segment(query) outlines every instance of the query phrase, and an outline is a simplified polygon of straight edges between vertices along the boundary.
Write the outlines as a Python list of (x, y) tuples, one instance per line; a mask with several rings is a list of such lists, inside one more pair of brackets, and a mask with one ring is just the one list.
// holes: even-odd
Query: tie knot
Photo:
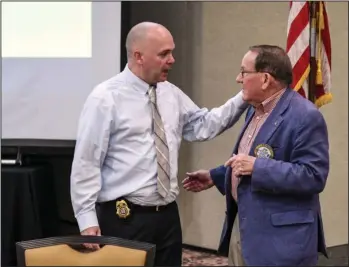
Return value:
[(148, 92), (150, 100), (153, 104), (156, 104), (156, 87), (152, 86), (150, 86)]

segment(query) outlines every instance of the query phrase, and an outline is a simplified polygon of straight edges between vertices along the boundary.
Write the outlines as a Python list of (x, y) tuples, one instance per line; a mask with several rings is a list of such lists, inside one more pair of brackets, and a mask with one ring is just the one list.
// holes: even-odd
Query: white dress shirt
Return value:
[(100, 84), (94, 89), (87, 99), (82, 111), (79, 124), (71, 175), (71, 198), (74, 211), (81, 231), (89, 227), (98, 225), (95, 207), (96, 202), (110, 201), (123, 196), (132, 202), (142, 205), (164, 205), (174, 201), (179, 193), (177, 176), (178, 168), (178, 154), (182, 137), (188, 141), (203, 141), (212, 139), (234, 124), (239, 118), (248, 105), (243, 101), (241, 92), (220, 107), (209, 110), (205, 108), (200, 109), (195, 103), (176, 86), (168, 82), (158, 83), (156, 88), (158, 109), (162, 118), (169, 149), (171, 181), (171, 190), (167, 198), (163, 199), (157, 192), (157, 161), (152, 129), (152, 115), (149, 97), (147, 93), (149, 85), (132, 73), (127, 65), (123, 72)]

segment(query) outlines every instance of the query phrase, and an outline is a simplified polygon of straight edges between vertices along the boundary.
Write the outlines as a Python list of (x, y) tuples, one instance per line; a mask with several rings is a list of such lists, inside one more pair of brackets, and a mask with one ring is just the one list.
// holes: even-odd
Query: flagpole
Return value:
[(316, 59), (316, 27), (317, 25), (316, 20), (317, 22), (316, 15), (316, 1), (311, 1), (309, 2), (310, 6), (310, 15), (309, 13), (310, 21), (310, 41), (309, 39), (310, 47), (310, 70), (308, 80), (308, 98), (311, 102), (315, 103), (315, 99), (316, 77), (317, 66)]

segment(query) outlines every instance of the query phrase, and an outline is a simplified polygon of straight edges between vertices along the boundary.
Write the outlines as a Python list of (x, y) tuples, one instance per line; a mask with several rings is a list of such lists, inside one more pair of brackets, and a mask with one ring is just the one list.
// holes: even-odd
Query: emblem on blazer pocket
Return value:
[(128, 205), (125, 200), (121, 200), (116, 202), (116, 214), (117, 214), (119, 218), (125, 219), (130, 216), (130, 211), (131, 213), (130, 207), (129, 209)]
[(272, 158), (274, 157), (274, 153), (272, 147), (266, 144), (260, 144), (255, 148), (254, 152), (256, 157), (259, 158)]

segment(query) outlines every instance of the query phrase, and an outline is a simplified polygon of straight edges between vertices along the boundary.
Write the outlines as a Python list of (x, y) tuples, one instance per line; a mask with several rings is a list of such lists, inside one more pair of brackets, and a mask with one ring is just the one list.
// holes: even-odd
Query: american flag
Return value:
[(287, 29), (287, 41), (286, 50), (293, 66), (293, 79), (292, 88), (297, 91), (303, 96), (309, 99), (319, 107), (332, 101), (332, 95), (330, 91), (331, 87), (331, 43), (328, 19), (325, 2), (323, 1), (302, 1), (304, 2), (291, 1)]

